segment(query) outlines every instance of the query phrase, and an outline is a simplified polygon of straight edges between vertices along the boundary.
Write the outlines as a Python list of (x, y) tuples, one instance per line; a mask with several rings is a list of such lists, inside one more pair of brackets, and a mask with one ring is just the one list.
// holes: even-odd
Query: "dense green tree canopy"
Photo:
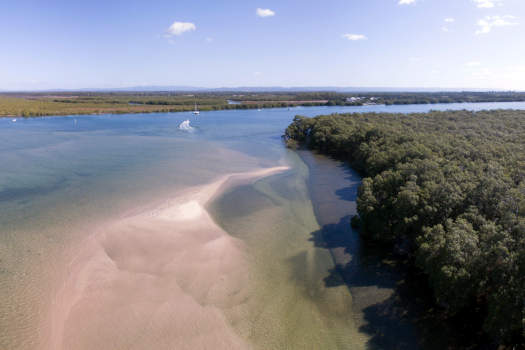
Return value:
[(364, 176), (357, 201), (363, 235), (377, 241), (390, 244), (400, 241), (410, 246), (418, 267), (425, 272), (438, 304), (447, 309), (452, 314), (466, 310), (485, 309), (484, 329), (499, 343), (522, 344), (525, 338), (525, 111), (500, 110), (476, 112), (465, 111), (433, 112), (426, 114), (354, 114), (321, 116), (314, 118), (296, 117), (286, 131), (285, 137), (290, 146), (304, 145), (321, 152), (347, 161)]

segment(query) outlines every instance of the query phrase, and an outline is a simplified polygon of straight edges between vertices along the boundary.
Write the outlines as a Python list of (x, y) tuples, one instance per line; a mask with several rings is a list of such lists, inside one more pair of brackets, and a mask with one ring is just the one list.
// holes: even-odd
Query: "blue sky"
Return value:
[(103, 88), (149, 85), (185, 85), (207, 87), (236, 86), (330, 86), (395, 87), (485, 88), (525, 90), (525, 0), (289, 0), (233, 0), (105, 1), (0, 0), (0, 89)]

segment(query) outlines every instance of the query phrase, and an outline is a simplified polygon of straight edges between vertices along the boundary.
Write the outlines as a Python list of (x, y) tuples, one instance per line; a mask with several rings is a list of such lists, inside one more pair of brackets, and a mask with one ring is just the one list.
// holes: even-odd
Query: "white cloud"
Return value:
[(478, 20), (477, 24), (480, 28), (476, 32), (476, 34), (486, 34), (491, 32), (492, 28), (497, 27), (517, 26), (519, 23), (515, 21), (516, 17), (509, 15), (505, 16), (487, 16), (483, 19)]
[(455, 19), (453, 18), (446, 18), (443, 20), (447, 23), (451, 23), (455, 22)]
[(348, 34), (343, 34), (342, 37), (348, 40), (354, 41), (363, 40), (367, 40), (368, 38), (364, 35), (360, 34), (356, 34), (346, 33)]
[(503, 0), (472, 0), (476, 5), (479, 8), (492, 8), (498, 5), (502, 5), (501, 4)]
[(196, 27), (194, 23), (186, 22), (179, 22), (175, 21), (168, 29), (166, 33), (166, 37), (179, 36), (183, 34), (183, 33), (196, 30)]
[(256, 15), (263, 18), (266, 17), (270, 17), (275, 15), (275, 12), (270, 9), (266, 9), (258, 8), (256, 10)]
[(481, 66), (481, 62), (477, 61), (471, 61), (464, 64), (468, 67), (477, 67)]
[(415, 4), (416, 0), (399, 0), (398, 4), (401, 5), (406, 5)]

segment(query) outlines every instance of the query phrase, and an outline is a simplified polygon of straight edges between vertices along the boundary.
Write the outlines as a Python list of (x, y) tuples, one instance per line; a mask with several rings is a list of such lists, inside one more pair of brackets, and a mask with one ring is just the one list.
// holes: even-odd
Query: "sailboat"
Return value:
[(200, 113), (198, 109), (197, 110), (197, 105), (195, 101), (195, 107), (193, 113), (195, 115), (199, 115)]

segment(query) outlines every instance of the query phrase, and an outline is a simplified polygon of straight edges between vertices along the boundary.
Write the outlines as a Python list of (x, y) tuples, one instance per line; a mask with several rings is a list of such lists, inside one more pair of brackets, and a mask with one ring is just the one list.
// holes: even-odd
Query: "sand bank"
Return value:
[[(85, 241), (69, 268), (69, 273), (51, 308), (49, 324), (44, 329), (49, 330), (44, 348), (56, 350), (99, 349), (245, 349), (251, 347), (231, 329), (231, 324), (242, 320), (243, 312), (239, 311), (249, 298), (247, 284), (247, 263), (242, 242), (230, 236), (215, 224), (205, 208), (207, 203), (227, 187), (284, 171), (288, 167), (275, 167), (244, 173), (227, 175), (210, 184), (188, 189), (149, 209), (121, 218), (98, 230)], [(227, 319), (224, 314), (227, 309), (229, 315), (239, 315), (237, 319)]]

